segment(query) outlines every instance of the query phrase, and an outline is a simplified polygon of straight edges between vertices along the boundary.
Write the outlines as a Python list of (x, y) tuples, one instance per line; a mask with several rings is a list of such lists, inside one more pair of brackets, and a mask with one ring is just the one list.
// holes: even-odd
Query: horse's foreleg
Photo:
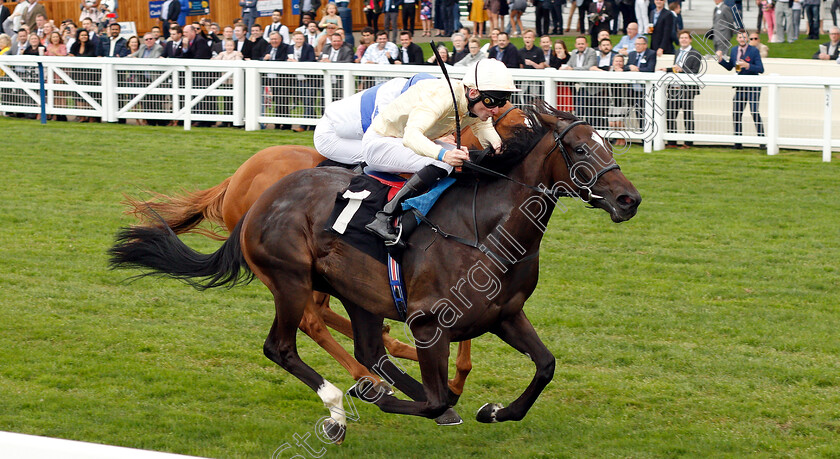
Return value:
[(536, 366), (536, 373), (530, 384), (520, 396), (506, 408), (498, 404), (485, 404), (477, 414), (477, 420), (481, 422), (498, 422), (510, 420), (521, 420), (553, 377), (555, 366), (555, 358), (542, 342), (530, 322), (521, 310), (517, 315), (500, 323), (498, 329), (494, 331), (501, 339), (532, 359)]
[[(400, 400), (390, 397), (382, 397), (375, 402), (382, 411), (434, 418), (447, 418), (449, 414), (454, 416), (448, 424), (461, 424), (461, 419), (449, 406), (447, 400), (449, 391), (447, 383), (449, 348), (449, 338), (433, 332), (439, 329), (432, 323), (429, 327), (417, 327), (411, 331), (419, 342), (429, 344), (425, 346), (418, 346), (419, 363), (425, 392), (425, 402), (412, 402)], [(424, 330), (430, 327), (434, 330)]]
[(454, 379), (449, 380), (449, 388), (456, 397), (455, 400), (450, 400), (450, 404), (454, 405), (454, 401), (462, 394), (466, 379), (472, 368), (470, 351), (471, 351), (471, 340), (467, 340), (459, 343), (456, 361), (456, 375)]
[(358, 380), (364, 377), (370, 378), (372, 381), (381, 382), (380, 379), (352, 357), (331, 335), (320, 315), (313, 310), (313, 306), (311, 303), (305, 310), (299, 326), (300, 329), (312, 339), (332, 357), (346, 369), (354, 380)]

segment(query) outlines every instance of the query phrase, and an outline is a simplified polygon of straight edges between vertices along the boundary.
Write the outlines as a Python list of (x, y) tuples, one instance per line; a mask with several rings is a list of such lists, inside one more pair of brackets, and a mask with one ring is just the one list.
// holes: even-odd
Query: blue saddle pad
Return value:
[(425, 216), (439, 198), (451, 185), (455, 183), (455, 179), (451, 177), (445, 177), (438, 182), (430, 191), (419, 196), (408, 199), (402, 203), (403, 210), (415, 209)]

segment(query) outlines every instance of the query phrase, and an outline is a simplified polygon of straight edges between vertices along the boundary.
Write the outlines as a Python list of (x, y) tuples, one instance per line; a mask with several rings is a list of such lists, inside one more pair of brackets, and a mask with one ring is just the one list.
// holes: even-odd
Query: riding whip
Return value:
[(456, 144), (456, 148), (461, 149), (460, 124), (459, 110), (454, 90), (451, 85), (451, 81), (445, 66), (437, 49), (437, 45), (434, 41), (430, 41), (430, 45), (443, 74), (445, 79), (449, 85), (452, 96), (455, 113), (455, 120), (456, 128), (455, 132)]

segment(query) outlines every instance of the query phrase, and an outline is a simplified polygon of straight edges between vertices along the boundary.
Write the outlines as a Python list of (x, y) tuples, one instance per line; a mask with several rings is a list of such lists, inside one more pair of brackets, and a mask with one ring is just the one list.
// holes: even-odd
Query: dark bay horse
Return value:
[[(241, 165), (233, 175), (214, 187), (172, 196), (154, 192), (148, 192), (153, 199), (142, 200), (126, 197), (125, 204), (130, 208), (126, 213), (133, 215), (146, 225), (158, 226), (161, 218), (177, 234), (196, 232), (218, 240), (227, 238), (212, 230), (199, 226), (204, 220), (231, 231), (259, 196), (270, 186), (293, 172), (313, 168), (326, 159), (313, 148), (299, 145), (285, 145), (268, 147), (256, 153)], [(323, 348), (350, 373), (355, 381), (362, 378), (379, 379), (357, 361), (332, 337), (326, 327), (332, 328), (353, 340), (352, 326), (348, 320), (334, 312), (329, 306), (329, 296), (317, 291), (304, 313), (299, 328)], [(496, 130), (503, 139), (510, 137), (515, 127), (522, 126), (525, 119), (524, 114), (508, 102), (494, 119)], [(459, 344), (455, 378), (450, 381), (450, 388), (457, 396), (462, 393), (471, 365), (469, 340)], [(396, 357), (417, 360), (416, 350), (389, 335), (386, 329), (382, 337), (390, 354)], [(469, 127), (462, 131), (462, 144), (471, 149), (478, 150), (481, 146)]]
[(507, 172), (511, 181), (483, 178), (458, 182), (442, 197), (428, 217), (450, 233), (466, 236), (476, 231), (481, 250), (442, 237), (424, 225), (413, 234), (402, 264), (407, 282), (408, 314), (406, 323), (416, 342), (422, 385), (398, 369), (386, 356), (380, 332), (384, 318), (398, 319), (380, 262), (364, 255), (323, 229), (333, 206), (335, 194), (346, 187), (353, 173), (333, 168), (309, 169), (290, 175), (271, 187), (257, 200), (220, 249), (211, 255), (198, 254), (165, 228), (134, 227), (123, 229), (110, 253), (113, 267), (138, 267), (190, 282), (200, 288), (210, 288), (242, 281), (241, 269), (249, 270), (266, 285), (275, 297), (275, 319), (264, 345), (264, 354), (317, 392), (331, 412), (322, 427), (331, 440), (341, 442), (347, 430), (341, 391), (303, 362), (297, 353), (295, 332), (313, 291), (324, 291), (341, 300), (351, 318), (356, 358), (391, 382), (413, 400), (401, 400), (383, 391), (355, 390), (357, 394), (388, 412), (435, 418), (446, 411), (452, 398), (447, 383), (449, 344), (491, 332), (535, 361), (536, 373), (526, 390), (507, 407), (487, 403), (476, 414), (479, 422), (521, 421), (553, 376), (555, 361), (524, 314), (523, 307), (537, 285), (540, 242), (559, 195), (577, 195), (594, 207), (607, 211), (616, 223), (634, 217), (642, 197), (614, 163), (609, 145), (588, 125), (572, 116), (545, 108), (529, 110), (530, 128), (521, 130), (505, 143), (504, 154), (489, 158), (491, 168)]

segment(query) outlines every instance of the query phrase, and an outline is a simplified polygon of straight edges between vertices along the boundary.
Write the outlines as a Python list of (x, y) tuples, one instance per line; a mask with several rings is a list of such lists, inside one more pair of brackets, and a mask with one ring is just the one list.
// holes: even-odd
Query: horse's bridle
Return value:
[[(579, 197), (588, 203), (593, 199), (603, 199), (603, 197), (593, 194), (589, 185), (581, 182), (573, 176), (571, 157), (561, 140), (575, 127), (584, 124), (589, 125), (585, 121), (579, 120), (573, 122), (568, 125), (560, 133), (556, 132), (560, 122), (559, 119), (553, 130), (555, 146), (546, 154), (546, 159), (559, 148), (569, 169), (571, 179), (574, 185), (587, 192), (587, 198), (583, 199), (580, 193), (574, 193), (567, 190), (548, 189), (543, 186), (539, 187), (523, 183), (508, 176), (479, 165), (470, 161), (464, 161), (463, 166), (481, 173), (510, 181), (544, 195), (555, 200), (560, 197)], [(496, 253), (488, 247), (480, 243), (477, 222), (476, 200), (478, 191), (478, 181), (475, 181), (475, 193), (473, 199), (473, 217), (475, 237), (475, 242), (446, 232), (415, 209), (412, 210), (416, 218), (430, 227), (433, 232), (440, 235), (444, 238), (478, 249), (492, 257), (498, 262), (506, 265), (512, 266), (535, 259), (539, 256), (539, 250), (512, 262)], [(593, 184), (606, 173), (612, 170), (621, 170), (613, 160), (613, 164), (607, 166), (596, 172), (591, 182)], [(512, 108), (504, 113), (500, 119), (512, 110)]]
[(517, 108), (513, 105), (512, 104), (510, 108), (509, 108), (504, 112), (497, 118), (493, 120), (492, 124), (494, 127), (506, 116), (515, 108)]
[[(553, 152), (559, 148), (569, 170), (572, 183), (581, 191), (586, 191), (586, 198), (580, 193), (574, 193), (567, 190), (557, 189), (550, 190), (544, 187), (538, 187), (520, 182), (508, 176), (484, 167), (469, 161), (464, 161), (463, 166), (481, 173), (513, 182), (554, 199), (561, 197), (580, 197), (583, 201), (588, 203), (595, 199), (603, 199), (603, 197), (592, 193), (591, 186), (595, 184), (600, 177), (612, 170), (620, 170), (620, 166), (614, 162), (596, 171), (590, 182), (585, 183), (580, 181), (574, 172), (571, 157), (563, 143), (563, 138), (575, 127), (581, 125), (590, 125), (586, 121), (578, 120), (571, 123), (558, 133), (560, 119), (552, 130), (555, 144), (546, 156), (546, 161)], [(512, 107), (499, 118), (497, 122), (514, 108)]]
[[(555, 145), (553, 149), (546, 155), (546, 159), (559, 147), (567, 166), (572, 183), (582, 192), (586, 192), (587, 198), (578, 192), (578, 195), (583, 201), (588, 203), (593, 199), (603, 199), (603, 197), (592, 193), (591, 186), (595, 184), (601, 176), (612, 170), (620, 170), (620, 167), (613, 159), (612, 164), (607, 165), (596, 171), (594, 175), (589, 182), (585, 183), (579, 180), (573, 169), (574, 164), (568, 151), (562, 142), (563, 138), (575, 127), (579, 125), (590, 125), (586, 121), (580, 120), (575, 121), (569, 124), (558, 134), (557, 130), (561, 121), (559, 119), (553, 131)], [(559, 190), (554, 190), (552, 194), (556, 193)], [(592, 166), (589, 162), (586, 162), (585, 164)]]

